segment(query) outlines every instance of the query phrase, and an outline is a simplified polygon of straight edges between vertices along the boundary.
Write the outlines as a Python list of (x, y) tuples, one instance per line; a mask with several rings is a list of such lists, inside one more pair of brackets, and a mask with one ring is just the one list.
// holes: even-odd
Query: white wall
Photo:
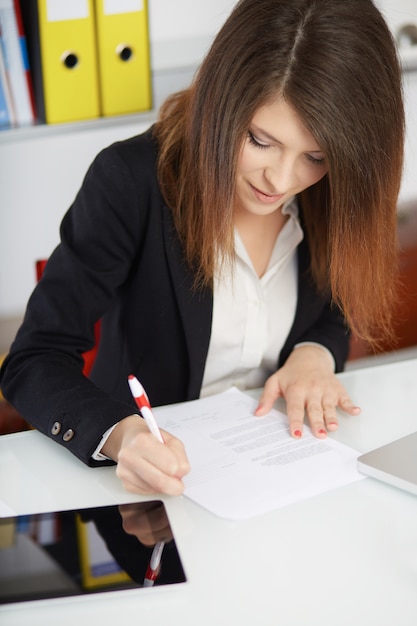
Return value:
[[(37, 258), (47, 257), (58, 241), (58, 227), (63, 214), (73, 199), (89, 164), (99, 150), (113, 141), (130, 136), (149, 126), (154, 117), (145, 115), (113, 120), (109, 119), (54, 128), (46, 127), (0, 133), (0, 318), (21, 316), (35, 282), (34, 263)], [(153, 68), (163, 81), (163, 89), (171, 91), (186, 85), (192, 75), (193, 69), (201, 59), (215, 34), (234, 5), (234, 0), (149, 0), (150, 16), (151, 55)], [(409, 128), (406, 158), (406, 169), (401, 195), (402, 202), (417, 199), (417, 71), (406, 76), (407, 115)], [(379, 0), (378, 4), (385, 12), (395, 32), (402, 23), (412, 21), (417, 24), (417, 0)], [(169, 68), (175, 78), (169, 83)]]
[(219, 29), (235, 4), (236, 0), (148, 0), (152, 63), (153, 67), (157, 69), (185, 65), (199, 61), (205, 53), (213, 37)]

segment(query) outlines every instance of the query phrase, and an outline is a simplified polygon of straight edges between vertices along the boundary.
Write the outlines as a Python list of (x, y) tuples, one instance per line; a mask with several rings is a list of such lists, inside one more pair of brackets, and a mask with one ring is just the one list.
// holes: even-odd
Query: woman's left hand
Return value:
[(351, 415), (357, 415), (362, 411), (359, 407), (354, 405), (343, 386), (334, 373), (332, 360), (326, 351), (318, 346), (306, 345), (294, 349), (284, 365), (266, 381), (255, 415), (262, 416), (271, 410), (275, 401), (280, 397), (285, 398), (291, 436), (298, 438), (302, 436), (304, 417), (306, 415), (313, 433), (317, 438), (325, 438), (328, 431), (335, 431), (338, 427), (338, 421), (336, 407)]

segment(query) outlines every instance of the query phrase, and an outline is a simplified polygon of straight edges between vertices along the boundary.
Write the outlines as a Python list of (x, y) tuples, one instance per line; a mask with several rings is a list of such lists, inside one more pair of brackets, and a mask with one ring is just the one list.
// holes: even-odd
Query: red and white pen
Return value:
[(148, 565), (143, 584), (144, 587), (154, 586), (153, 585), (158, 576), (160, 572), (161, 558), (165, 543), (161, 541), (154, 546), (149, 565)]
[(151, 433), (162, 443), (165, 443), (162, 436), (153, 413), (151, 407), (148, 397), (142, 385), (134, 375), (129, 375), (128, 381), (132, 395)]

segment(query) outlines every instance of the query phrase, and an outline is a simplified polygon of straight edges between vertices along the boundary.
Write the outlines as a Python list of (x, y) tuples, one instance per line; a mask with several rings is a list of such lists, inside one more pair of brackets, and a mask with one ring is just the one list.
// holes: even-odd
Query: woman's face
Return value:
[(259, 108), (253, 117), (238, 161), (235, 210), (261, 216), (268, 215), (276, 211), (292, 196), (302, 191), (320, 180), (328, 171), (325, 155), (320, 149), (310, 132), (306, 129), (297, 113), (284, 99), (280, 98), (275, 101)]

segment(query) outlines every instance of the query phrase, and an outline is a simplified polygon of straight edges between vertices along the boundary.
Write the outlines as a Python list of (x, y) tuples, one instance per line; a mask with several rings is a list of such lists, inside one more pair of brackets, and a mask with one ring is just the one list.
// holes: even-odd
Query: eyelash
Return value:
[[(258, 141), (257, 140), (251, 131), (248, 131), (248, 138), (250, 143), (256, 147), (262, 150), (264, 150), (270, 148), (270, 144), (263, 144)], [(316, 158), (309, 154), (304, 155), (306, 156), (307, 160), (311, 162), (314, 165), (320, 166), (324, 164), (325, 160), (324, 158), (319, 158), (321, 159)]]
[(248, 131), (248, 137), (251, 144), (258, 148), (263, 149), (267, 149), (270, 147), (269, 144), (263, 144), (258, 142), (255, 137), (251, 131)]
[(319, 159), (307, 154), (306, 157), (313, 165), (317, 165), (319, 166), (324, 164), (326, 159), (322, 158)]

